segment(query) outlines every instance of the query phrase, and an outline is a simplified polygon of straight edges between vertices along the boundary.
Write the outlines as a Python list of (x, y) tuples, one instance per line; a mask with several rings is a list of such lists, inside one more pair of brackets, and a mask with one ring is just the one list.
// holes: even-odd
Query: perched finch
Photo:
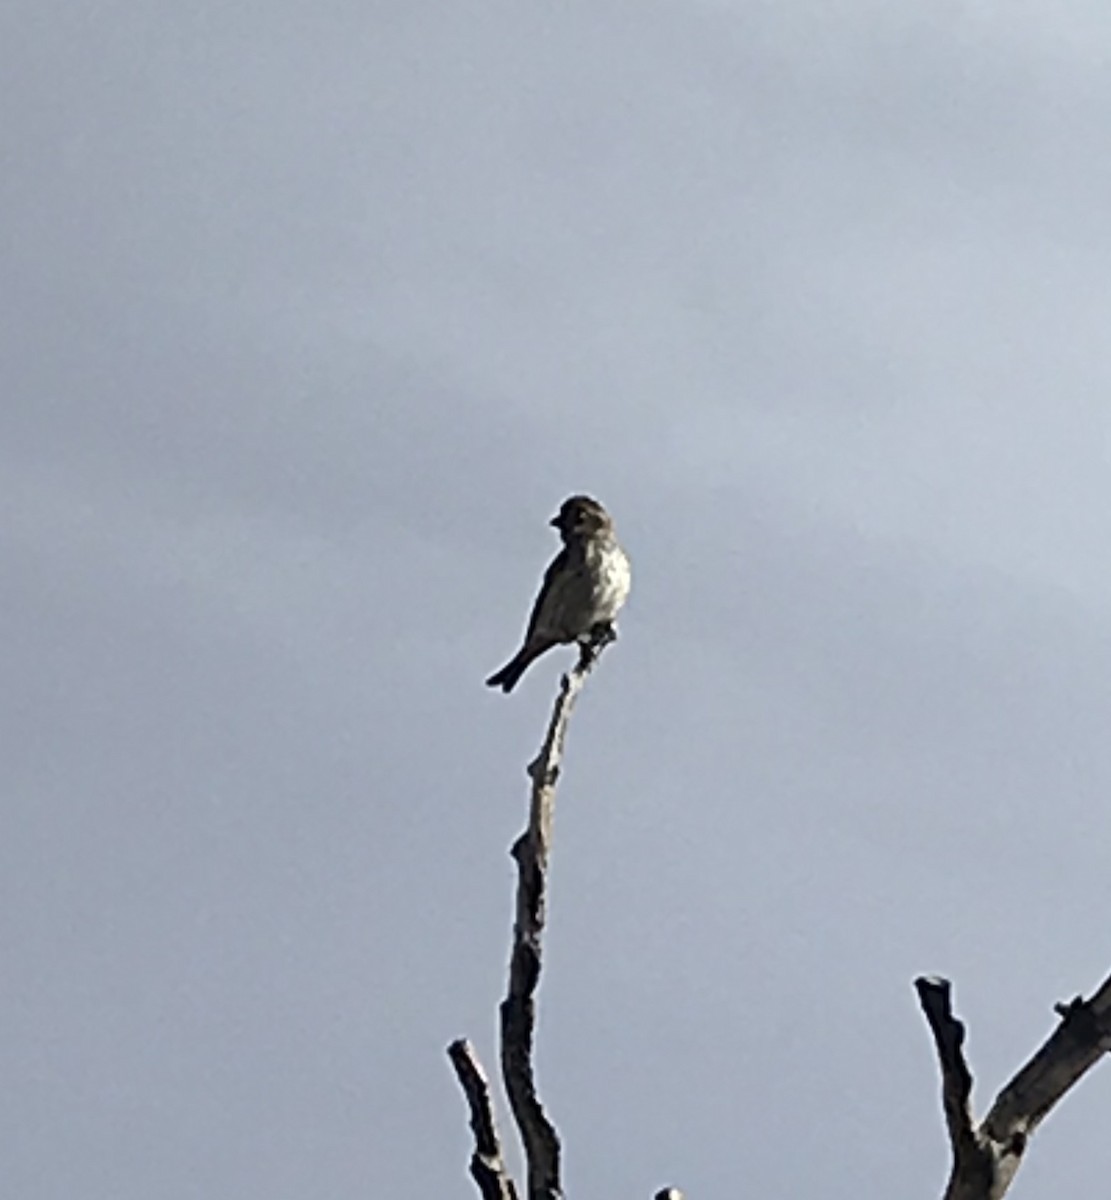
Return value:
[(510, 661), (485, 682), (510, 693), (527, 667), (538, 657), (556, 645), (612, 638), (612, 622), (624, 603), (630, 588), (630, 563), (617, 540), (612, 520), (602, 505), (590, 497), (579, 495), (567, 499), (550, 523), (559, 530), (564, 546), (547, 570), (529, 620), (522, 648)]

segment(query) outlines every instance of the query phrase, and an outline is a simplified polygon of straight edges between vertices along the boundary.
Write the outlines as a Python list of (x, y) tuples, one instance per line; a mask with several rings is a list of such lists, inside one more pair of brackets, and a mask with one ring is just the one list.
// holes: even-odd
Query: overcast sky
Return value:
[[(514, 649), (555, 537), (545, 523), (566, 494), (588, 490), (609, 505), (635, 564), (623, 628), (577, 708), (560, 789), (539, 1045), (540, 1090), (564, 1137), (568, 1195), (635, 1199), (675, 1182), (694, 1200), (939, 1196), (949, 1166), (932, 1047), (910, 984), (919, 972), (952, 977), (982, 1108), (1053, 1027), (1052, 1003), (1091, 991), (1111, 967), (1111, 363), (1111, 9), (1095, 3), (596, 0), (66, 3), (16, 0), (0, 16), (0, 276), (3, 837), (0, 1151), (8, 1195), (28, 1200), (317, 1200), (472, 1196), (466, 1111), (442, 1051), (467, 1034), (493, 1070), (514, 883), (506, 850), (525, 820), (526, 778), (567, 652), (543, 659), (509, 699), (481, 683)], [(1069, 1095), (1038, 1134), (1012, 1194), (1030, 1200), (1106, 1193), (1111, 1065)]]

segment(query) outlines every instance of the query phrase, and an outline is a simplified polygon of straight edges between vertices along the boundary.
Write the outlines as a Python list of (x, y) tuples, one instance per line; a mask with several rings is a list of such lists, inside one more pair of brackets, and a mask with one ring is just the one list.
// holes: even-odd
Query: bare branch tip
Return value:
[(964, 1026), (955, 1015), (952, 1006), (952, 983), (942, 976), (920, 976), (913, 981), (922, 1010), (929, 1024), (936, 1030), (941, 1026), (947, 1026), (955, 1032), (959, 1041), (963, 1040)]

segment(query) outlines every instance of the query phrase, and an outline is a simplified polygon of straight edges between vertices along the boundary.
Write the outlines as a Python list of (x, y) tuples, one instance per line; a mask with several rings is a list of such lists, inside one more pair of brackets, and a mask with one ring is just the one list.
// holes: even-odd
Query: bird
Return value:
[(630, 560), (618, 542), (611, 517), (601, 503), (585, 494), (569, 497), (549, 523), (559, 531), (564, 545), (547, 569), (529, 619), (523, 643), (516, 655), (485, 681), (487, 686), (498, 687), (508, 694), (534, 660), (557, 645), (613, 640), (613, 621), (628, 597), (631, 579)]

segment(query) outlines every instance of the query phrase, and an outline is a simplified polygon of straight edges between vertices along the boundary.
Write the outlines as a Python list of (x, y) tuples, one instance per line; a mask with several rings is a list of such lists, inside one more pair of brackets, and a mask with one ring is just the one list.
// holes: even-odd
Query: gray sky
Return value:
[[(1110, 408), (1111, 15), (1103, 4), (553, 2), (77, 5), (18, 0), (0, 15), (2, 363), (4, 762), (0, 1148), (9, 1194), (25, 1200), (212, 1200), (468, 1196), (466, 1114), (442, 1049), (469, 1034), (492, 1069), (511, 906), (509, 845), (524, 821), (526, 765), (541, 735), (561, 663), (549, 656), (508, 700), (480, 683), (514, 648), (554, 538), (544, 523), (565, 494), (589, 489), (612, 508), (637, 570), (622, 633), (578, 708), (561, 789), (540, 1039), (541, 1090), (565, 1138), (568, 1194), (635, 1198), (674, 1181), (693, 1199), (865, 1195), (938, 1196), (948, 1167), (931, 1045), (910, 984), (923, 971), (952, 976), (982, 1106), (1052, 1028), (1052, 1003), (1092, 989), (1110, 968), (1111, 709)], [(1080, 1085), (1039, 1134), (1013, 1193), (1029, 1200), (1106, 1191), (1111, 1067)]]

